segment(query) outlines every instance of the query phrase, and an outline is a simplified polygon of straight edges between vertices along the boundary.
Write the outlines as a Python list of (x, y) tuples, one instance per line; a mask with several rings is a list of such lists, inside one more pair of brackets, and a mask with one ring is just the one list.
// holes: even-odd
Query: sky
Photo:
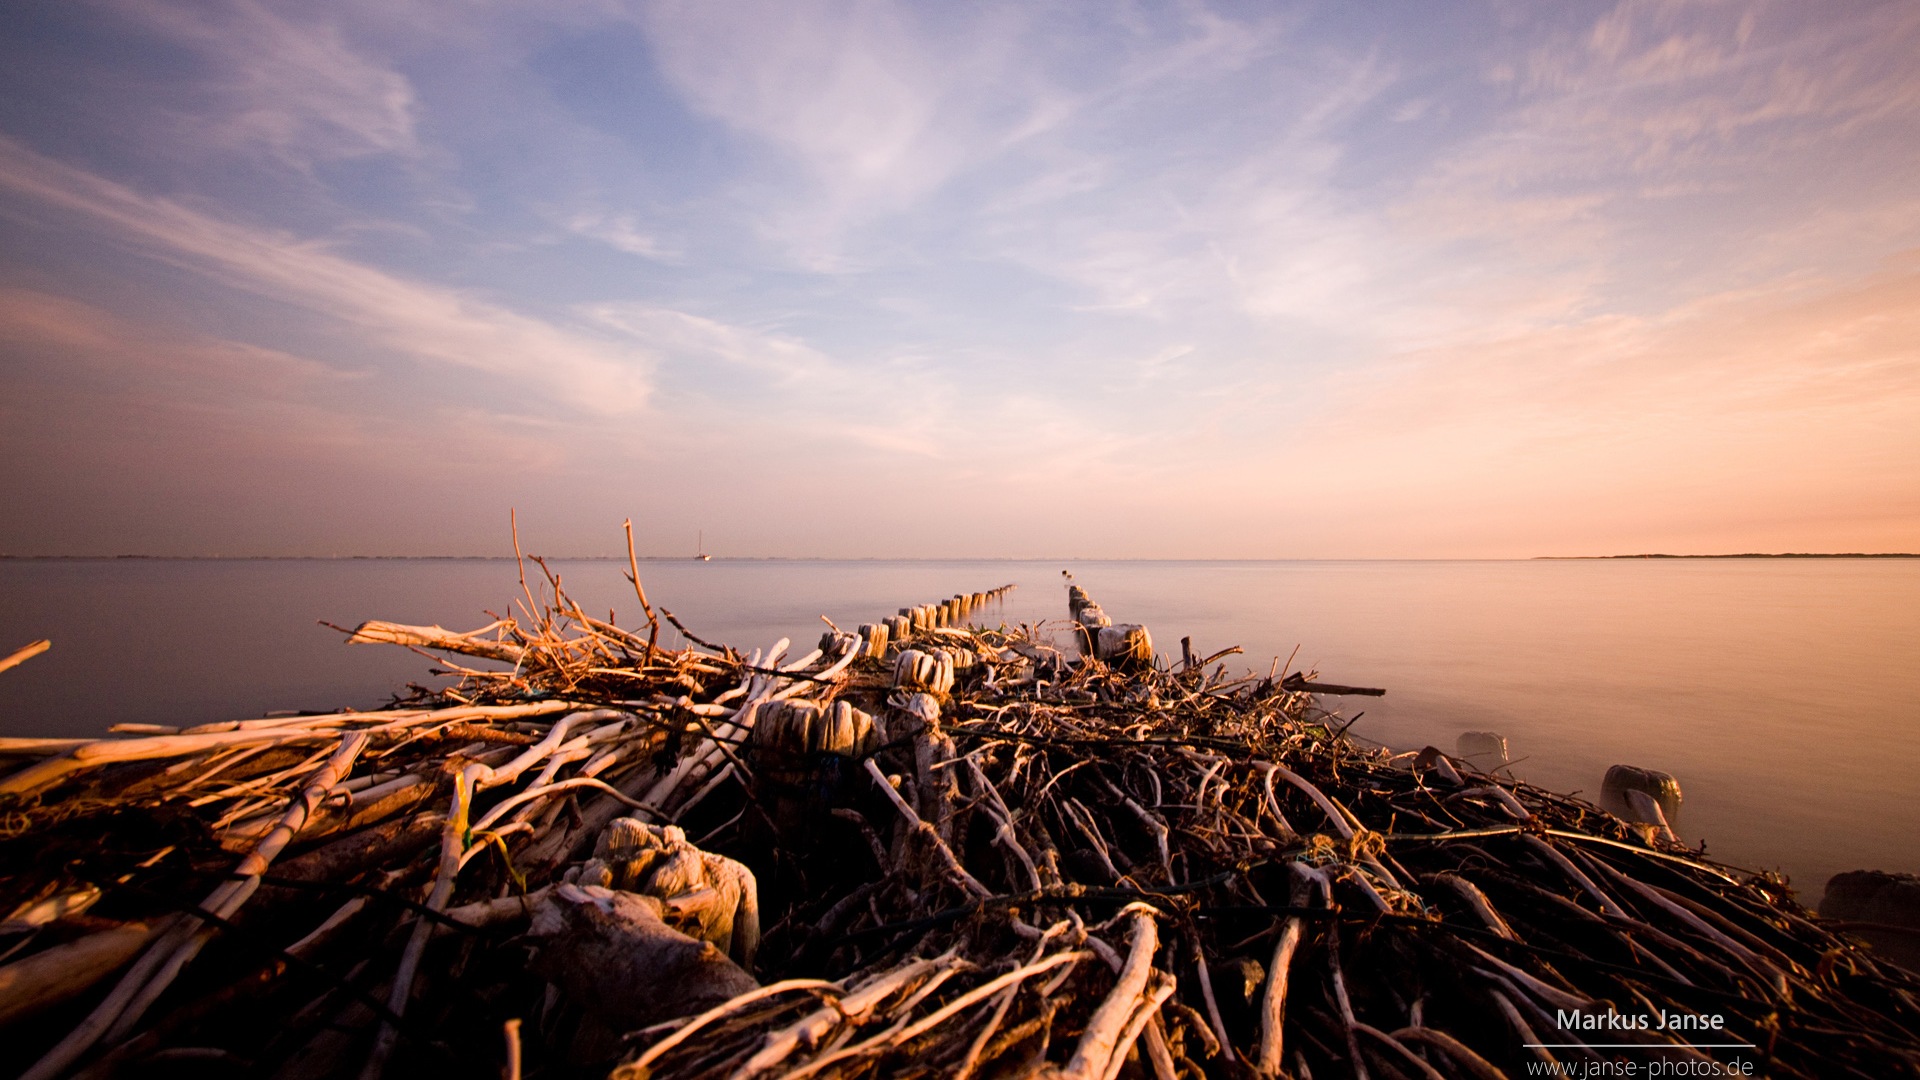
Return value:
[(491, 555), (509, 551), (509, 509), (528, 548), (555, 555), (615, 554), (631, 517), (640, 554), (797, 557), (1488, 558), (1645, 552), (1920, 551), (1920, 6), (1909, 2), (1011, 3), (342, 0), (329, 4), (78, 0), (13, 7), (0, 42), (0, 554)]

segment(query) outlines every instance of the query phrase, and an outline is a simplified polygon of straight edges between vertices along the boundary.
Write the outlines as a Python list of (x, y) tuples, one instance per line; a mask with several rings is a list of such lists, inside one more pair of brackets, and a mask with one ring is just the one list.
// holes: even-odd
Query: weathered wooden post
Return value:
[(817, 646), (822, 655), (828, 657), (837, 657), (843, 639), (851, 637), (830, 629), (823, 632), (818, 641)]
[(905, 649), (896, 656), (894, 670), (894, 684), (896, 688), (912, 692), (922, 692), (943, 696), (951, 692), (954, 681), (954, 666), (952, 656), (942, 650)]
[(752, 783), (756, 798), (765, 806), (781, 831), (800, 836), (816, 835), (829, 813), (835, 790), (858, 772), (853, 762), (871, 756), (888, 737), (883, 723), (843, 699), (827, 705), (788, 699), (762, 705), (747, 740), (746, 751), (753, 768)]
[(782, 776), (782, 770), (789, 767), (810, 768), (806, 760), (811, 754), (828, 753), (857, 758), (871, 754), (885, 736), (872, 717), (842, 699), (824, 707), (811, 702), (784, 700), (763, 707), (747, 741), (757, 758), (767, 763), (756, 775)]
[(1075, 623), (1082, 655), (1123, 667), (1134, 667), (1152, 664), (1154, 652), (1150, 634), (1144, 626), (1137, 624), (1114, 624), (1095, 601), (1079, 585), (1069, 585), (1069, 611)]
[(930, 652), (947, 659), (953, 670), (955, 679), (977, 665), (978, 657), (971, 649), (955, 645), (935, 646)]
[(954, 800), (958, 794), (954, 770), (935, 767), (953, 756), (954, 744), (940, 726), (941, 705), (954, 686), (954, 659), (943, 648), (927, 651), (908, 649), (896, 656), (893, 681), (895, 693), (890, 700), (897, 705), (893, 720), (895, 734), (912, 740), (914, 759), (913, 793), (919, 819), (932, 825), (942, 848), (951, 837)]
[(1095, 637), (1095, 655), (1101, 660), (1123, 667), (1151, 664), (1154, 656), (1153, 644), (1149, 633), (1144, 626), (1137, 624), (1119, 624), (1099, 628)]

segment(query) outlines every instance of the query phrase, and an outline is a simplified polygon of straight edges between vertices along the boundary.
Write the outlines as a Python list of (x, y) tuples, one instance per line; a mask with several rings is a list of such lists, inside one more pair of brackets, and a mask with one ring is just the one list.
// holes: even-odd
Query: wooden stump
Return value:
[[(748, 746), (757, 757), (776, 765), (822, 753), (830, 753), (848, 757), (862, 757), (872, 753), (884, 738), (873, 717), (842, 699), (824, 707), (813, 702), (785, 700), (763, 707), (749, 735)], [(901, 655), (924, 655), (910, 651)]]
[(1140, 624), (1101, 625), (1094, 633), (1095, 656), (1102, 661), (1121, 667), (1130, 668), (1151, 664), (1154, 656), (1154, 647), (1148, 630)]
[(1150, 634), (1144, 626), (1137, 624), (1115, 624), (1083, 588), (1071, 584), (1068, 589), (1069, 613), (1076, 625), (1078, 643), (1082, 655), (1131, 670), (1153, 664), (1154, 652)]
[(922, 692), (943, 696), (951, 692), (954, 681), (954, 666), (952, 657), (943, 651), (925, 651), (911, 649), (900, 652), (895, 660), (894, 685), (897, 689)]

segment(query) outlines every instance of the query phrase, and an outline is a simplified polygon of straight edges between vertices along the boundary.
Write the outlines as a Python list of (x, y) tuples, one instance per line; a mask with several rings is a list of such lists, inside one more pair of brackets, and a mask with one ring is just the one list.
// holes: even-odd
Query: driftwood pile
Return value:
[(375, 712), (289, 716), (88, 740), (6, 740), (0, 894), (0, 1069), (29, 1076), (259, 1076), (976, 1077), (1527, 1076), (1546, 1063), (1664, 1062), (1674, 1075), (1891, 1076), (1920, 1069), (1920, 983), (1819, 923), (1777, 881), (1732, 870), (1579, 801), (1474, 770), (1432, 749), (1398, 756), (1349, 743), (1310, 676), (1228, 676), (1217, 656), (1156, 662), (1144, 627), (1115, 627), (1077, 587), (1065, 646), (1037, 628), (981, 627), (999, 591), (965, 594), (822, 639), (806, 656), (696, 644), (666, 649), (643, 591), (640, 631), (587, 615), (549, 574), (542, 601), (473, 634), (369, 622), (353, 636), (507, 664), (461, 668), (458, 686)]

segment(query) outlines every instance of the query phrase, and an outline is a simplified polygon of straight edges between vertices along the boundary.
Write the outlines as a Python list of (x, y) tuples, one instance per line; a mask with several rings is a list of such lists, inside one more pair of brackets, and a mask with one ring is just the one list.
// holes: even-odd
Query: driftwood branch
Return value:
[(51, 648), (50, 640), (42, 639), (29, 644), (0, 659), (0, 672), (4, 672), (28, 660), (45, 652)]
[(1382, 688), (1372, 688), (1328, 683), (1308, 680), (1298, 673), (1294, 673), (1285, 677), (1280, 684), (1281, 689), (1294, 692), (1305, 692), (1323, 695), (1342, 696), (1385, 696), (1386, 690)]

